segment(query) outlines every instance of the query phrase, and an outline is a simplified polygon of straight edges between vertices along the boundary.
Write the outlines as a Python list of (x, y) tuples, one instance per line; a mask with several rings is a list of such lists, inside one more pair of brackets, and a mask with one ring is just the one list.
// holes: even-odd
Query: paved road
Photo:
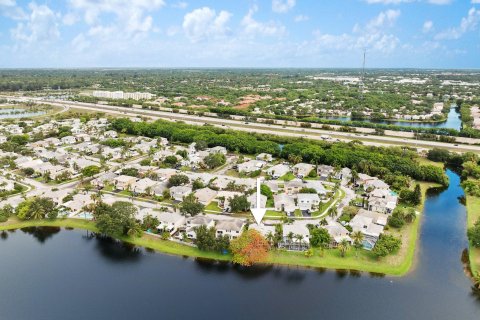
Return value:
[(358, 133), (356, 134), (343, 132), (288, 126), (271, 125), (260, 123), (250, 123), (246, 124), (244, 121), (228, 119), (223, 119), (211, 117), (200, 117), (196, 115), (139, 109), (127, 108), (112, 106), (68, 101), (54, 100), (45, 101), (39, 98), (21, 97), (7, 97), (21, 101), (27, 101), (32, 100), (62, 107), (67, 106), (74, 108), (99, 112), (104, 112), (126, 116), (145, 116), (154, 120), (158, 119), (162, 119), (170, 121), (183, 121), (189, 124), (198, 125), (203, 125), (206, 123), (219, 127), (230, 128), (241, 131), (280, 135), (282, 136), (301, 137), (316, 140), (323, 140), (321, 136), (325, 135), (345, 141), (360, 140), (366, 145), (384, 146), (403, 145), (420, 148), (430, 149), (435, 147), (460, 152), (473, 152), (480, 153), (480, 146), (464, 144), (453, 144), (441, 142), (409, 139), (405, 137), (379, 136)]
[(120, 114), (127, 116), (147, 116), (153, 119), (163, 119), (172, 121), (176, 121), (180, 120), (190, 124), (203, 125), (207, 123), (220, 127), (228, 127), (236, 130), (261, 133), (283, 135), (295, 137), (301, 137), (318, 140), (322, 140), (321, 135), (326, 135), (346, 141), (361, 140), (364, 144), (380, 146), (384, 145), (407, 145), (416, 147), (429, 149), (433, 147), (444, 148), (455, 151), (462, 152), (470, 151), (480, 153), (480, 146), (463, 144), (454, 144), (432, 141), (416, 140), (402, 137), (382, 136), (378, 136), (363, 134), (356, 134), (343, 132), (287, 126), (272, 125), (259, 123), (251, 123), (245, 124), (245, 121), (207, 117), (200, 117), (197, 115), (192, 115), (139, 109), (125, 108), (110, 106), (72, 102), (56, 101), (52, 103), (62, 106), (66, 104), (76, 108), (82, 109)]

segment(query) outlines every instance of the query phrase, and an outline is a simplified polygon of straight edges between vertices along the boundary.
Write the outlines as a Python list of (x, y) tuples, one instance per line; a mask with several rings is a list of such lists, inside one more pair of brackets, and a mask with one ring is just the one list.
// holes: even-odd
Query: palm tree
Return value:
[(287, 238), (289, 243), (289, 247), (290, 247), (293, 241), (294, 236), (295, 237), (293, 232), (289, 232), (287, 235)]
[(298, 155), (293, 154), (289, 154), (288, 158), (289, 162), (290, 162), (295, 165), (296, 164), (300, 163), (301, 161), (302, 163), (302, 157)]
[(352, 183), (354, 183), (354, 185), (359, 178), (358, 172), (356, 170), (353, 170), (351, 171)]
[(416, 214), (415, 210), (411, 209), (413, 210), (408, 210), (408, 211), (405, 216), (405, 220), (409, 223), (413, 222), (416, 218)]
[(299, 234), (297, 234), (296, 236), (295, 234), (295, 238), (299, 243), (299, 248), (303, 247), (302, 246), (304, 236)]
[(266, 236), (267, 241), (269, 242), (272, 247), (274, 243), (274, 236), (272, 232), (269, 232)]
[(131, 223), (127, 228), (127, 235), (131, 237), (137, 237), (141, 236), (141, 235), (143, 231), (138, 223)]
[(145, 191), (147, 195), (151, 195), (152, 193), (152, 188), (153, 187), (149, 186), (145, 189)]
[(102, 199), (102, 193), (100, 192), (95, 192), (97, 193), (92, 193), (90, 196), (91, 200), (96, 204), (100, 203)]
[(42, 219), (46, 216), (45, 215), (43, 211), (40, 207), (36, 206), (35, 207), (32, 211), (31, 215), (31, 219)]
[(352, 238), (354, 242), (354, 246), (356, 250), (356, 255), (358, 258), (358, 248), (359, 250), (362, 246), (362, 244), (364, 237), (363, 233), (361, 231), (357, 231), (352, 234)]
[(338, 247), (340, 251), (342, 257), (345, 257), (346, 253), (349, 249), (350, 245), (346, 239), (344, 239), (339, 243)]
[(337, 213), (337, 208), (335, 207), (331, 207), (328, 212), (329, 216), (333, 219), (336, 217)]

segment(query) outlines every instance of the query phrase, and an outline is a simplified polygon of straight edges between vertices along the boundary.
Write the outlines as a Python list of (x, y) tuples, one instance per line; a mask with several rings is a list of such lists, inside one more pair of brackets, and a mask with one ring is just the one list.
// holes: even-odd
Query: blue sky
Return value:
[(480, 0), (222, 0), (67, 0), (63, 1), (41, 0), (0, 0), (0, 67), (245, 67), (361, 67), (363, 49), (367, 49), (367, 67), (386, 68), (406, 67), (419, 68), (480, 68)]

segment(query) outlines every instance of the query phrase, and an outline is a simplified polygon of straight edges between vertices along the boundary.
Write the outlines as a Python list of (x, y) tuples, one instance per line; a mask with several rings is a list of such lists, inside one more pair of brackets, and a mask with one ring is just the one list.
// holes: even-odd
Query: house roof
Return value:
[(157, 215), (156, 216), (161, 223), (176, 223), (185, 218), (181, 214), (173, 212), (164, 212)]
[(137, 180), (137, 178), (130, 176), (125, 175), (121, 175), (114, 178), (114, 180), (118, 182), (122, 182), (126, 183), (133, 182)]
[(195, 191), (195, 197), (201, 202), (205, 202), (203, 203), (209, 202), (217, 195), (217, 191), (213, 190), (209, 188), (203, 188)]
[(304, 201), (320, 201), (318, 194), (308, 193), (299, 193), (298, 195), (297, 193), (298, 200), (299, 202)]
[(302, 224), (295, 223), (291, 224), (287, 224), (283, 225), (283, 236), (286, 236), (291, 232), (296, 235), (302, 235), (304, 236), (304, 240), (309, 237), (310, 233), (308, 228), (307, 228), (305, 224)]
[(221, 220), (217, 222), (216, 227), (217, 231), (220, 230), (240, 231), (241, 231), (245, 223), (244, 220), (238, 219), (231, 219), (229, 220)]
[(207, 225), (214, 221), (213, 219), (207, 216), (198, 215), (193, 217), (187, 218), (187, 224), (192, 225), (199, 225), (197, 226), (203, 225)]

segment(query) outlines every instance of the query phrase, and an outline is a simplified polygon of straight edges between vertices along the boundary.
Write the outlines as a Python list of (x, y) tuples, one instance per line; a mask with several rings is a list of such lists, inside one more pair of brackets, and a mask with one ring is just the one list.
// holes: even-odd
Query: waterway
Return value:
[[(442, 122), (422, 122), (386, 120), (377, 120), (363, 119), (358, 121), (390, 125), (410, 127), (435, 128), (447, 128), (452, 129), (461, 130), (462, 124), (461, 118), (456, 106), (452, 106), (449, 112), (446, 120)], [(342, 121), (352, 121), (351, 117), (327, 117), (326, 119)]]
[(0, 107), (0, 119), (14, 119), (25, 118), (42, 115), (46, 113), (43, 111), (28, 111), (24, 109), (1, 109)]
[(480, 319), (480, 298), (473, 292), (470, 281), (465, 275), (461, 256), (467, 245), (465, 234), (465, 208), (459, 200), (463, 195), (458, 175), (448, 170), (451, 183), (448, 188), (431, 190), (426, 202), (419, 243), (417, 266), (411, 273), (401, 278), (346, 271), (333, 271), (274, 266), (245, 269), (226, 263), (217, 263), (164, 255), (89, 236), (87, 230), (33, 229), (0, 234), (0, 319), (203, 319), (391, 319), (462, 319)]

